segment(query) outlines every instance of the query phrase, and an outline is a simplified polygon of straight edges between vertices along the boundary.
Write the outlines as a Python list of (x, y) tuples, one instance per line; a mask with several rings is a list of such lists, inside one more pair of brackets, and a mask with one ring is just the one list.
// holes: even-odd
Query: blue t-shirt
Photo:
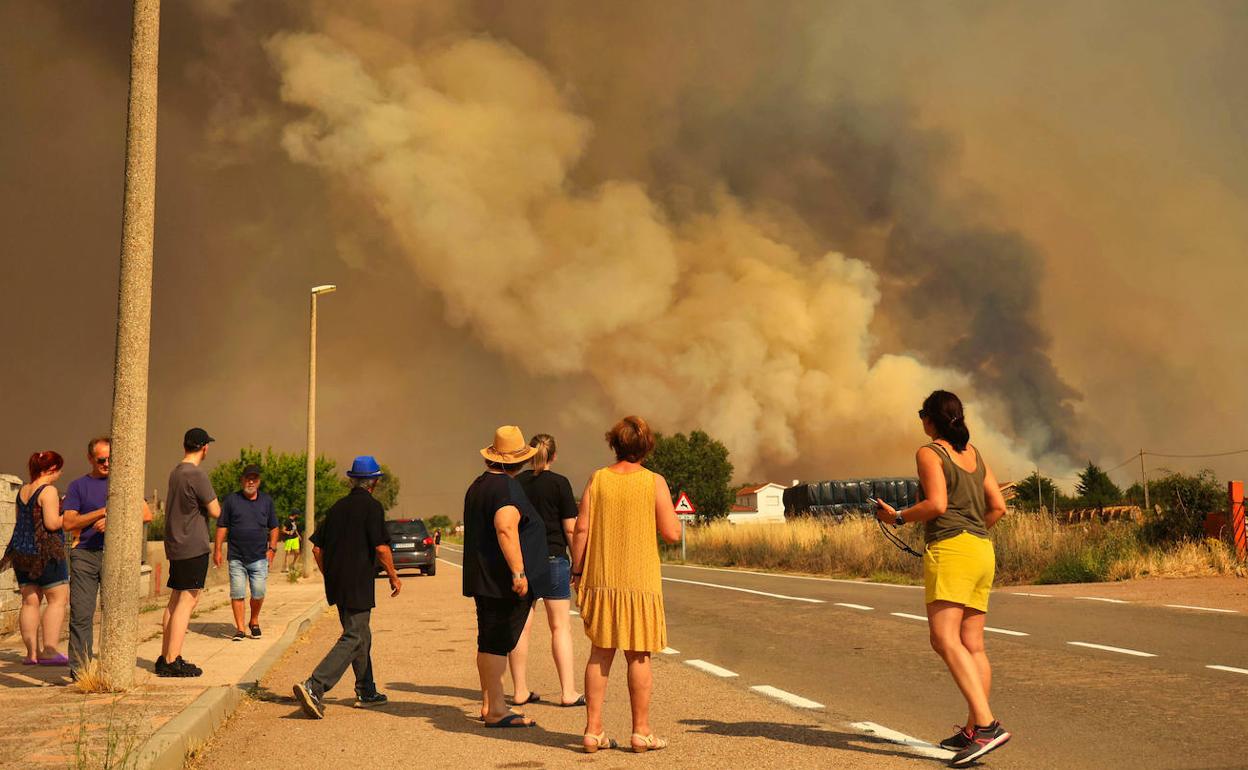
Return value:
[(224, 500), (217, 526), (227, 528), (228, 559), (250, 563), (266, 558), (270, 530), (279, 527), (272, 498), (263, 492), (259, 492), (255, 500), (249, 500), (239, 490), (227, 496)]
[[(90, 475), (86, 475), (71, 482), (62, 504), (62, 511), (72, 510), (85, 514), (106, 507), (109, 487), (109, 478), (97, 478)], [(81, 531), (77, 548), (89, 551), (100, 551), (104, 547), (105, 533), (99, 531), (92, 525)]]

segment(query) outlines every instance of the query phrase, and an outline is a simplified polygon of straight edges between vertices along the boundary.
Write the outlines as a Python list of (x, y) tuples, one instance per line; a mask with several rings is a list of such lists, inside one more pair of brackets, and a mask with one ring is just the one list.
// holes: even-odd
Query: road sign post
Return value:
[(681, 523), (681, 558), (682, 562), (686, 560), (686, 523), (694, 521), (695, 517), (696, 509), (687, 494), (682, 490), (679, 495), (675, 506), (675, 510)]
[(1246, 535), (1245, 516), (1244, 483), (1240, 481), (1230, 481), (1228, 485), (1229, 500), (1228, 523), (1231, 529), (1232, 539), (1238, 560), (1243, 562), (1248, 554), (1248, 535)]

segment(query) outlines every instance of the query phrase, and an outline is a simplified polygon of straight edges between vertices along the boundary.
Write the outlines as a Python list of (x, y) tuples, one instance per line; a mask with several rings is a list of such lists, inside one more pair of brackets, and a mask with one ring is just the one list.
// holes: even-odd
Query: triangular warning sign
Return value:
[(675, 511), (678, 513), (695, 513), (696, 509), (685, 491), (681, 491), (675, 506)]

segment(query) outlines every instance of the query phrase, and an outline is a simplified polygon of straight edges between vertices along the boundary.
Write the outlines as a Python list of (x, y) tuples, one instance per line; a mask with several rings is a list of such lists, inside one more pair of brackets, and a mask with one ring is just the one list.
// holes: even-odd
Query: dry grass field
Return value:
[[(1215, 539), (1161, 546), (1150, 544), (1141, 539), (1139, 526), (1131, 522), (1091, 522), (1063, 526), (1044, 514), (1010, 513), (991, 531), (997, 558), (997, 585), (1113, 581), (1151, 576), (1164, 577), (1194, 577), (1243, 573), (1226, 543)], [(783, 525), (733, 525), (723, 521), (687, 529), (687, 556), (692, 563), (899, 582), (921, 582), (921, 562), (887, 542), (873, 519), (853, 517), (838, 521), (827, 519), (794, 519)], [(913, 524), (898, 533), (921, 552), (921, 528)], [(679, 557), (679, 546), (665, 549), (667, 558)]]

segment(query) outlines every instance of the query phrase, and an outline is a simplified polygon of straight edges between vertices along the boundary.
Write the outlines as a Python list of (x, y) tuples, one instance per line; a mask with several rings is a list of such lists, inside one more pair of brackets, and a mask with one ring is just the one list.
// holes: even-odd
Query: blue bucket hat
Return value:
[(366, 455), (367, 456), (359, 456), (354, 459), (351, 469), (347, 471), (347, 476), (353, 478), (378, 478), (384, 475), (375, 457)]

